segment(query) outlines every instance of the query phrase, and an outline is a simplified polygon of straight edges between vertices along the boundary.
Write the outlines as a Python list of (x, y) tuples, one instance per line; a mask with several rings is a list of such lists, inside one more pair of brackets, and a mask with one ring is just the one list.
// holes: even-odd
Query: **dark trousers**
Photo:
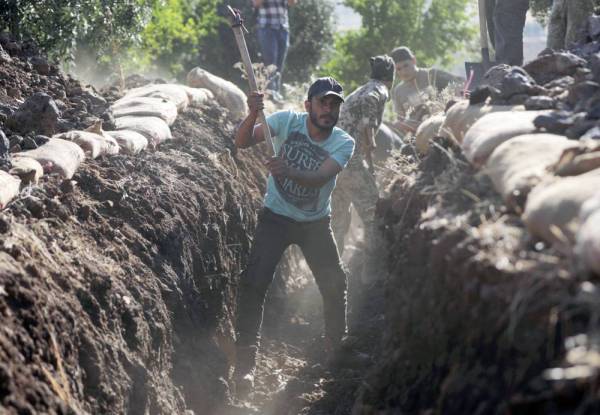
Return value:
[(258, 42), (260, 46), (263, 62), (265, 66), (274, 65), (277, 67), (277, 72), (271, 76), (268, 87), (268, 88), (279, 92), (281, 85), (281, 78), (288, 49), (289, 43), (289, 31), (283, 28), (276, 28), (266, 27), (264, 28), (258, 28), (257, 33)]
[(347, 279), (340, 260), (328, 217), (314, 222), (297, 222), (284, 216), (278, 215), (265, 208), (260, 213), (250, 260), (247, 268), (241, 279), (239, 290), (237, 326), (237, 347), (258, 346), (266, 293), (273, 279), (275, 269), (286, 248), (292, 244), (297, 244), (301, 249), (314, 277), (323, 299), (323, 304), (326, 336), (336, 345), (347, 331), (346, 318)]
[(529, 0), (496, 0), (493, 15), (495, 51), (496, 63), (502, 63), (520, 66), (523, 64), (523, 34), (526, 18), (526, 14), (529, 7)]

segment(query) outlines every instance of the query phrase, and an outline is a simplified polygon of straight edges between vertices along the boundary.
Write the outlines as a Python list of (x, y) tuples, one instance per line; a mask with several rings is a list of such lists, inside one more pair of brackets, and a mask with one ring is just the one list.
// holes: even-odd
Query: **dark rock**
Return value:
[(510, 105), (524, 105), (527, 100), (529, 99), (529, 95), (525, 94), (518, 94), (510, 97), (511, 98), (506, 101)]
[(103, 128), (108, 131), (116, 129), (115, 120), (113, 113), (111, 109), (107, 109), (109, 110), (104, 111), (100, 117), (103, 122)]
[(68, 120), (60, 118), (57, 122), (56, 130), (61, 133), (76, 129), (77, 126), (72, 122)]
[(552, 52), (554, 53), (545, 54), (528, 63), (523, 67), (535, 80), (539, 85), (544, 85), (551, 81), (567, 75), (571, 75), (579, 68), (587, 66), (585, 60), (569, 52)]
[(50, 137), (43, 135), (36, 135), (34, 138), (34, 140), (38, 147), (46, 143), (50, 140)]
[(557, 105), (556, 99), (546, 96), (534, 96), (532, 97), (528, 97), (524, 104), (527, 110), (544, 110), (555, 109)]
[(544, 87), (547, 89), (559, 88), (566, 89), (572, 85), (575, 81), (573, 77), (571, 76), (565, 76), (553, 80), (545, 84)]
[(487, 85), (478, 86), (478, 87), (470, 93), (469, 100), (470, 105), (477, 105), (485, 102), (491, 95), (491, 86)]
[(21, 96), (21, 92), (18, 88), (12, 87), (8, 87), (7, 90), (7, 95), (13, 98), (19, 99), (23, 96)]
[(578, 139), (585, 134), (591, 129), (597, 125), (597, 121), (589, 120), (581, 120), (565, 130), (565, 134), (568, 138), (573, 139)]
[(545, 130), (546, 132), (564, 135), (567, 130), (578, 122), (582, 122), (587, 117), (585, 113), (574, 114), (567, 111), (555, 111), (555, 112), (538, 116), (534, 121), (534, 124), (537, 129)]
[(484, 76), (482, 83), (482, 85), (488, 85), (499, 90), (502, 90), (502, 85), (506, 77), (512, 74), (518, 74), (527, 79), (531, 84), (535, 83), (534, 79), (522, 68), (514, 66), (510, 66), (505, 64), (500, 64), (489, 69)]
[(9, 138), (10, 147), (12, 147), (16, 145), (21, 145), (23, 142), (23, 137), (19, 135), (11, 135)]
[(592, 73), (595, 81), (600, 81), (600, 53), (596, 53), (592, 55), (591, 55), (589, 59), (590, 64)]
[(36, 149), (38, 146), (35, 140), (32, 136), (28, 135), (26, 136), (25, 136), (21, 145), (21, 147), (25, 150), (29, 150)]
[(505, 75), (502, 80), (500, 89), (503, 98), (507, 100), (516, 95), (530, 95), (534, 92), (538, 92), (534, 80), (525, 72), (520, 68), (516, 67), (512, 67)]
[(568, 92), (567, 102), (573, 107), (580, 103), (584, 103), (586, 101), (591, 98), (600, 91), (600, 84), (592, 81), (585, 81), (572, 85), (569, 89), (569, 94)]
[(26, 133), (31, 131), (46, 135), (53, 135), (56, 130), (57, 122), (61, 114), (53, 99), (48, 95), (44, 93), (36, 93), (30, 97), (11, 115), (7, 121), (10, 128), (21, 133)]
[(31, 58), (30, 62), (34, 70), (36, 70), (39, 74), (44, 75), (49, 75), (50, 71), (50, 65), (46, 59), (42, 57), (38, 56), (34, 56), (36, 57)]

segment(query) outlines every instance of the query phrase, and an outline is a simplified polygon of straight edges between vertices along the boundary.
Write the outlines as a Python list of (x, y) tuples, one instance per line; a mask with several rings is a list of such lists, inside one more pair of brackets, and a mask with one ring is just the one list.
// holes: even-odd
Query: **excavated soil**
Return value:
[(389, 248), (390, 276), (386, 283), (386, 320), (381, 354), (378, 363), (361, 386), (353, 414), (577, 414), (597, 413), (599, 405), (595, 371), (591, 376), (556, 379), (549, 379), (547, 369), (569, 366), (565, 360), (565, 348), (575, 335), (592, 338), (599, 297), (596, 277), (577, 272), (570, 258), (530, 238), (519, 218), (506, 210), (485, 176), (475, 174), (459, 154), (437, 145), (432, 153), (422, 161), (399, 155), (394, 166), (396, 174), (387, 197), (379, 204)]

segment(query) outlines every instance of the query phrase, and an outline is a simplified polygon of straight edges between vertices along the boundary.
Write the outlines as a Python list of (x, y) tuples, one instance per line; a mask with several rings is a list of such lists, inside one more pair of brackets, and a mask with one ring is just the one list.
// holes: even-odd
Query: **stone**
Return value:
[(0, 168), (5, 165), (8, 164), (9, 160), (9, 155), (10, 143), (5, 134), (1, 129), (0, 132)]
[(52, 98), (48, 95), (44, 93), (36, 93), (30, 97), (11, 115), (7, 121), (9, 127), (15, 131), (22, 133), (33, 132), (51, 136), (56, 130), (57, 122), (61, 115), (60, 111)]
[(0, 46), (0, 63), (11, 63), (12, 61), (12, 59), (10, 55)]
[(542, 129), (547, 132), (555, 134), (564, 135), (568, 129), (578, 123), (582, 122), (586, 117), (585, 113), (574, 114), (567, 111), (556, 111), (549, 114), (539, 115), (534, 121), (535, 128)]
[(569, 88), (568, 93), (567, 101), (570, 105), (574, 107), (579, 104), (583, 103), (592, 97), (600, 91), (600, 84), (592, 81), (585, 81), (573, 85)]
[(579, 68), (583, 68), (587, 65), (585, 60), (569, 52), (553, 52), (542, 55), (530, 62), (526, 64), (523, 68), (526, 72), (532, 76), (539, 85), (544, 85), (551, 81), (573, 73)]
[(34, 56), (36, 57), (31, 58), (30, 62), (34, 70), (38, 72), (39, 74), (44, 75), (49, 75), (50, 73), (50, 65), (47, 60), (47, 59), (44, 58), (39, 56)]
[(557, 105), (556, 99), (548, 96), (532, 96), (527, 99), (524, 103), (526, 110), (544, 110), (555, 109)]

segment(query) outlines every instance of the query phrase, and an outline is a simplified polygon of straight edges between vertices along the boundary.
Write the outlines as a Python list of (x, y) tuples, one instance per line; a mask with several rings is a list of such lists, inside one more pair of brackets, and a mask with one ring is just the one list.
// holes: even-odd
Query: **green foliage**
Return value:
[(345, 4), (362, 16), (362, 28), (337, 35), (335, 41), (335, 53), (322, 72), (338, 78), (348, 90), (354, 89), (368, 77), (369, 71), (368, 58), (374, 55), (388, 53), (395, 47), (405, 45), (412, 49), (421, 65), (430, 65), (434, 63), (450, 64), (454, 52), (464, 49), (474, 36), (476, 32), (468, 11), (469, 0), (346, 0)]
[(222, 1), (218, 0), (166, 0), (166, 2), (155, 8), (150, 22), (146, 27), (142, 35), (142, 42), (141, 51), (143, 63), (156, 69), (166, 69), (174, 75), (181, 75), (189, 68), (197, 65), (197, 58), (200, 49), (210, 36), (214, 35), (221, 19), (217, 14), (217, 5)]
[(88, 47), (96, 51), (98, 55), (109, 55), (113, 53), (115, 46), (121, 48), (131, 44), (139, 34), (157, 0), (5, 0), (6, 5), (0, 9), (0, 30), (8, 30), (21, 39), (32, 39), (52, 57), (64, 60), (74, 59), (74, 55), (78, 47)]

